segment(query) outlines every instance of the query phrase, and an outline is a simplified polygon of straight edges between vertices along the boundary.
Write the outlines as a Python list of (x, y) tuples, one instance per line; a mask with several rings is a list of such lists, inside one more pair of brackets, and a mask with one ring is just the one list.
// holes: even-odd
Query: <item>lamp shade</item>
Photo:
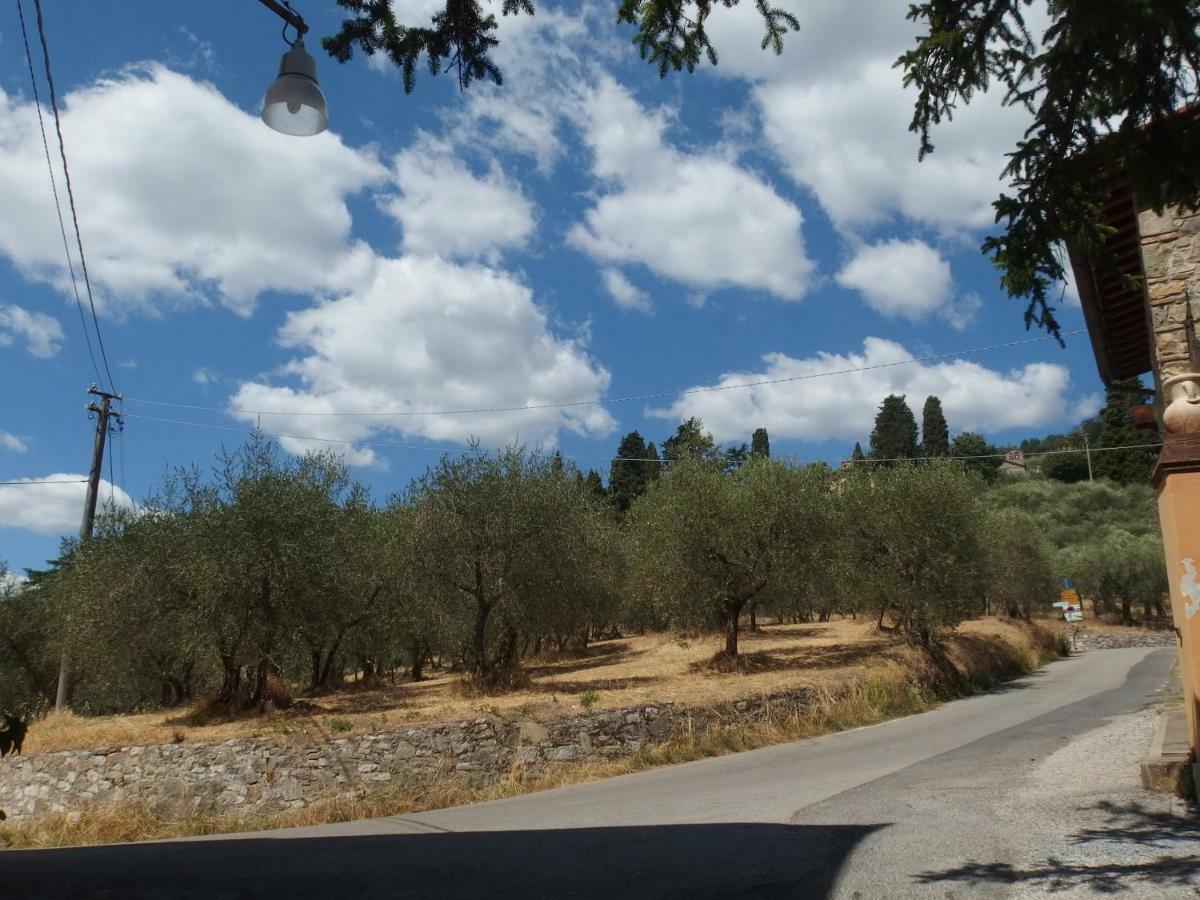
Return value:
[(329, 123), (325, 98), (317, 83), (315, 62), (305, 49), (302, 41), (298, 40), (292, 48), (282, 56), (278, 77), (268, 88), (264, 97), (261, 120), (272, 129), (285, 134), (297, 136), (311, 136), (326, 130)]

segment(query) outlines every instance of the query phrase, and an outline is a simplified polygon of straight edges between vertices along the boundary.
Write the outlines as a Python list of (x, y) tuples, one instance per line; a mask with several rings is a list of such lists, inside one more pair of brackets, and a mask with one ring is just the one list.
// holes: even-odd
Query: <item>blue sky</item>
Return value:
[[(949, 359), (872, 369), (868, 372), (711, 392), (680, 391), (884, 364), (1033, 337), (977, 247), (988, 228), (1004, 152), (1021, 132), (1023, 115), (986, 96), (935, 136), (935, 155), (918, 165), (908, 95), (890, 64), (913, 38), (900, 0), (871, 0), (851, 19), (834, 0), (791, 2), (803, 25), (778, 60), (762, 50), (753, 5), (712, 15), (721, 66), (659, 80), (613, 23), (612, 4), (539, 5), (537, 16), (502, 20), (496, 59), (507, 81), (459, 92), (452, 79), (420, 73), (415, 94), (404, 96), (396, 72), (360, 57), (338, 66), (309, 41), (331, 112), (330, 132), (307, 140), (273, 134), (255, 116), (284, 47), (276, 18), (252, 0), (187, 5), (129, 1), (43, 6), (85, 250), (116, 388), (128, 397), (105, 497), (142, 498), (171, 466), (202, 464), (257, 420), (293, 453), (337, 439), (354, 471), (381, 498), (474, 434), (490, 447), (517, 440), (559, 450), (603, 471), (622, 434), (635, 428), (659, 443), (684, 416), (699, 415), (721, 441), (748, 441), (753, 428), (767, 426), (776, 454), (837, 461), (869, 433), (875, 409), (887, 392), (905, 393), (916, 410), (931, 392), (942, 397), (952, 431), (980, 430), (997, 443), (1064, 429), (1098, 409), (1100, 386), (1084, 335)], [(0, 17), (0, 368), (10, 391), (0, 415), (0, 480), (83, 477), (92, 440), (83, 391), (95, 379), (67, 273), (15, 7), (9, 4)], [(17, 570), (42, 563), (79, 521), (81, 485), (0, 487), (0, 557)], [(330, 0), (298, 3), (316, 36), (336, 31), (340, 12)], [(397, 2), (410, 22), (429, 17), (434, 1)], [(543, 405), (528, 411), (447, 416), (446, 410)], [(1060, 316), (1067, 332), (1084, 326), (1069, 292)], [(657, 400), (556, 407), (552, 405), (662, 393)], [(40, 93), (48, 99), (33, 34)]]

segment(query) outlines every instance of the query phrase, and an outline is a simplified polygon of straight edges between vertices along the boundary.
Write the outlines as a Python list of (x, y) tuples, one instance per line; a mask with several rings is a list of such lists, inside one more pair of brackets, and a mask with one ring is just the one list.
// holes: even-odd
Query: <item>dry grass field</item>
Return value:
[[(302, 699), (295, 707), (261, 716), (214, 721), (200, 708), (120, 716), (81, 717), (55, 713), (31, 726), (24, 751), (31, 754), (60, 749), (214, 740), (262, 735), (284, 743), (305, 743), (334, 736), (395, 730), (413, 724), (470, 717), (483, 713), (516, 718), (554, 718), (579, 712), (587, 702), (595, 709), (617, 708), (647, 702), (705, 705), (808, 685), (833, 691), (873, 673), (899, 675), (929, 663), (897, 634), (877, 630), (873, 621), (859, 619), (795, 625), (770, 624), (742, 637), (743, 672), (717, 673), (706, 664), (721, 646), (722, 638), (710, 635), (684, 637), (662, 634), (628, 637), (595, 643), (581, 651), (545, 656), (525, 664), (530, 683), (522, 689), (486, 697), (464, 696), (458, 675), (436, 672), (421, 682), (404, 681), (373, 688), (350, 686), (339, 692)], [(1031, 629), (1007, 619), (971, 620), (960, 627), (947, 649), (957, 668), (969, 674), (995, 667), (997, 652), (1026, 652)]]
[(525, 690), (479, 699), (464, 698), (454, 675), (374, 689), (352, 689), (310, 700), (312, 705), (251, 719), (196, 725), (194, 711), (90, 719), (56, 715), (36, 724), (25, 747), (29, 753), (68, 747), (125, 745), (158, 741), (217, 739), (258, 734), (283, 742), (310, 743), (320, 738), (396, 728), (409, 723), (478, 715), (552, 717), (580, 711), (585, 700), (594, 708), (612, 708), (649, 700), (697, 706), (809, 685), (817, 688), (816, 702), (804, 710), (758, 722), (729, 721), (709, 730), (683, 733), (629, 756), (604, 762), (568, 763), (536, 776), (517, 766), (499, 781), (479, 785), (455, 773), (398, 782), (363, 797), (325, 800), (287, 813), (245, 817), (196, 814), (177, 820), (163, 820), (146, 806), (106, 804), (78, 813), (52, 813), (22, 825), (0, 822), (0, 849), (109, 843), (326, 823), (373, 816), (410, 814), (451, 805), (496, 799), (843, 730), (925, 710), (943, 701), (1031, 670), (1056, 656), (1061, 644), (1052, 629), (1003, 619), (980, 619), (963, 624), (947, 642), (940, 663), (870, 622), (848, 620), (808, 625), (769, 625), (742, 640), (747, 663), (741, 673), (714, 672), (707, 664), (723, 640), (712, 636), (688, 639), (661, 635), (637, 636), (602, 642), (565, 658), (536, 660), (529, 665), (530, 684)]

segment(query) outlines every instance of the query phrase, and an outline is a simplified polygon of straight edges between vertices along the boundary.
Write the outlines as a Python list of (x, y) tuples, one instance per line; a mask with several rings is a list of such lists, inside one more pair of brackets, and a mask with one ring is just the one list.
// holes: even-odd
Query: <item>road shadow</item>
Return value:
[(1089, 845), (1098, 860), (1092, 863), (1048, 857), (1040, 863), (1024, 867), (1003, 863), (970, 863), (949, 870), (922, 873), (917, 880), (923, 884), (962, 882), (972, 886), (995, 884), (1036, 886), (1053, 893), (1085, 885), (1095, 893), (1116, 895), (1137, 888), (1153, 887), (1163, 896), (1176, 896), (1170, 889), (1180, 889), (1195, 893), (1200, 876), (1200, 859), (1194, 850), (1200, 843), (1200, 822), (1194, 808), (1189, 816), (1149, 810), (1136, 803), (1118, 805), (1106, 801), (1089, 808), (1105, 813), (1103, 825), (1082, 829), (1070, 837), (1070, 842), (1077, 846)]
[(806, 826), (761, 824), (708, 824), (533, 831), (438, 833), (353, 837), (228, 839), (0, 853), (5, 897), (133, 898), (152, 897), (283, 897), (522, 898), (689, 898), (824, 898), (830, 895), (839, 872), (852, 850), (878, 825)]

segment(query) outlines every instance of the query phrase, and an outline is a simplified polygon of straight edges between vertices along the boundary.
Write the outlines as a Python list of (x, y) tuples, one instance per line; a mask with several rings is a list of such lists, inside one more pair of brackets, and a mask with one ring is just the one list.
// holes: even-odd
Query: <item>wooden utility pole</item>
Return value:
[[(120, 413), (111, 412), (110, 404), (113, 399), (121, 400), (120, 395), (99, 390), (94, 384), (88, 390), (88, 394), (99, 397), (99, 405), (94, 401), (88, 403), (86, 410), (96, 415), (97, 419), (80, 534), (81, 542), (92, 537), (106, 442), (110, 417), (115, 417), (120, 422)], [(68, 655), (65, 649), (62, 654), (55, 704), (56, 710), (65, 709), (69, 703), (71, 690), (71, 673)]]

